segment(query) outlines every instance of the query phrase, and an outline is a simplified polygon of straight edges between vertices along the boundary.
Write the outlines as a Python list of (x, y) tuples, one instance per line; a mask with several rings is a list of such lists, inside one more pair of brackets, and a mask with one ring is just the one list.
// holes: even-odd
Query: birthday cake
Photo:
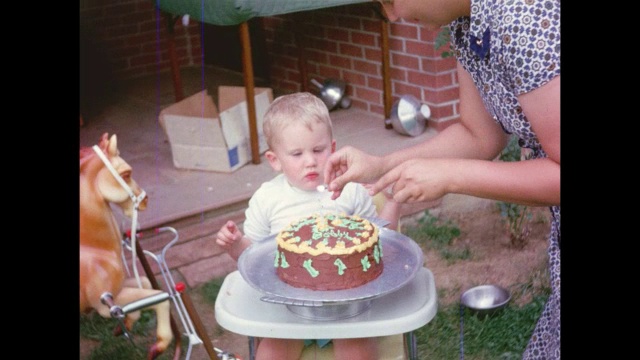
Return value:
[(383, 271), (382, 251), (378, 227), (367, 220), (356, 215), (351, 216), (343, 214), (328, 214), (326, 215), (312, 215), (295, 221), (280, 231), (276, 237), (277, 247), (274, 263), (277, 275), (282, 281), (294, 287), (316, 290), (339, 290), (355, 288), (376, 279)]

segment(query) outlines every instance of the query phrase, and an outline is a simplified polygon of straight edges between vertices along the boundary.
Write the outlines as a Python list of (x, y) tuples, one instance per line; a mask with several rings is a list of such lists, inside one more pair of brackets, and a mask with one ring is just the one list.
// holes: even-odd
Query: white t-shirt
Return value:
[(262, 184), (250, 199), (248, 208), (245, 212), (246, 219), (243, 228), (245, 235), (254, 242), (264, 240), (275, 234), (296, 219), (313, 214), (336, 213), (344, 213), (350, 215), (358, 215), (364, 217), (377, 217), (376, 209), (371, 197), (363, 185), (356, 183), (348, 183), (344, 188), (339, 198), (331, 201), (332, 192), (306, 191), (294, 187), (289, 184), (284, 174), (280, 174), (273, 179)]

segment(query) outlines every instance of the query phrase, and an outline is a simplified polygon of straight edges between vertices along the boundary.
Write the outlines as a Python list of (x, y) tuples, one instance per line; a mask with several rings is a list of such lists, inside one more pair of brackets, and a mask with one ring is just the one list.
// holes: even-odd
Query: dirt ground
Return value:
[[(530, 233), (523, 248), (517, 248), (511, 245), (509, 235), (495, 202), (481, 199), (454, 196), (449, 198), (441, 205), (429, 210), (430, 214), (442, 219), (450, 220), (462, 233), (452, 242), (451, 249), (469, 248), (470, 258), (451, 262), (442, 258), (438, 250), (425, 248), (425, 264), (434, 274), (440, 307), (459, 300), (463, 291), (471, 287), (482, 284), (497, 284), (510, 290), (516, 303), (528, 302), (528, 297), (519, 295), (519, 284), (545, 285), (546, 280), (546, 259), (547, 234), (549, 230), (549, 210), (545, 208), (531, 208)], [(248, 338), (226, 331), (216, 324), (213, 306), (205, 302), (197, 291), (191, 291), (191, 298), (206, 328), (214, 347), (234, 353), (245, 359), (249, 359)], [(193, 346), (190, 359), (197, 360), (211, 359), (202, 344)], [(423, 211), (403, 218), (401, 222), (403, 229), (414, 226), (423, 214)], [(81, 339), (81, 355), (91, 345)], [(181, 358), (185, 359), (186, 347)]]
[[(522, 248), (512, 246), (508, 231), (496, 203), (492, 201), (479, 200), (472, 208), (461, 211), (457, 209), (436, 209), (429, 211), (432, 215), (452, 221), (461, 230), (461, 235), (453, 241), (452, 248), (459, 249), (468, 248), (471, 255), (468, 260), (458, 260), (452, 263), (442, 258), (437, 250), (425, 248), (425, 266), (433, 272), (439, 297), (439, 304), (446, 305), (459, 300), (461, 294), (467, 289), (477, 285), (488, 284), (496, 284), (508, 289), (512, 292), (514, 300), (520, 303), (527, 302), (530, 298), (516, 296), (517, 286), (530, 283), (535, 286), (542, 286), (546, 282), (547, 260), (547, 237), (550, 227), (550, 216), (548, 207), (530, 208), (531, 216), (529, 223), (530, 232)], [(417, 216), (403, 220), (408, 225), (415, 224)]]

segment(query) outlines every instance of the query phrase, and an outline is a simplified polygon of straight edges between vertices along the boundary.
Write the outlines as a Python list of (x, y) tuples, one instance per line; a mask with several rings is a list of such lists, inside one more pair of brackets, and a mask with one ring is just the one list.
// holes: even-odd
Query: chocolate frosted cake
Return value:
[(275, 257), (276, 273), (280, 279), (291, 286), (316, 290), (336, 290), (349, 289), (363, 285), (377, 278), (383, 272), (382, 247), (379, 241), (379, 229), (369, 221), (358, 216), (350, 216), (342, 214), (329, 214), (309, 216), (293, 222), (276, 236), (277, 250)]

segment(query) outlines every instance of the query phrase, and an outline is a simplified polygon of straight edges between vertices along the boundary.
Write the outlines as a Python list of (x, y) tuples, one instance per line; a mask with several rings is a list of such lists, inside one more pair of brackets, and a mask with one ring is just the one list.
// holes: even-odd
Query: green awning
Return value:
[(236, 25), (246, 21), (254, 17), (266, 17), (302, 11), (306, 11), (324, 8), (367, 2), (371, 2), (371, 0), (153, 0), (158, 8), (174, 15), (189, 15), (193, 20), (214, 25)]

